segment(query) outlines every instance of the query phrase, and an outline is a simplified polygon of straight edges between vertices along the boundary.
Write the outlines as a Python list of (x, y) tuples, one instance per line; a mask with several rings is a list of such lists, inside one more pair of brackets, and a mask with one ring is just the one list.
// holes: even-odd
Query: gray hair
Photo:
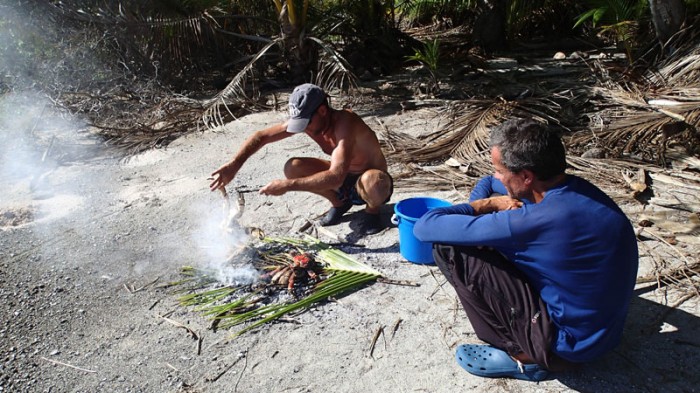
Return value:
[(559, 134), (546, 125), (531, 119), (516, 119), (506, 121), (491, 129), (490, 146), (499, 148), (503, 165), (510, 171), (516, 173), (526, 169), (532, 171), (539, 180), (545, 181), (564, 173), (566, 166), (565, 150)]

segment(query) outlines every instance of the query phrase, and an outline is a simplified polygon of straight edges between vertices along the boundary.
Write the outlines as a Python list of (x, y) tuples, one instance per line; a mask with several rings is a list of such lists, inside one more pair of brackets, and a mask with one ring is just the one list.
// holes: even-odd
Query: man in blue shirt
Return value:
[(637, 274), (638, 254), (636, 238), (630, 222), (617, 205), (599, 189), (585, 180), (565, 173), (566, 164), (564, 147), (559, 137), (545, 125), (529, 119), (513, 119), (491, 130), (491, 157), (495, 172), (494, 177), (504, 185), (507, 195), (482, 199), (429, 211), (414, 225), (414, 234), (420, 240), (434, 243), (433, 251), (436, 263), (456, 291), (477, 336), (490, 345), (462, 345), (457, 350), (456, 357), (459, 364), (472, 374), (488, 377), (509, 377), (538, 381), (546, 378), (548, 371), (561, 371), (600, 357), (619, 344)]

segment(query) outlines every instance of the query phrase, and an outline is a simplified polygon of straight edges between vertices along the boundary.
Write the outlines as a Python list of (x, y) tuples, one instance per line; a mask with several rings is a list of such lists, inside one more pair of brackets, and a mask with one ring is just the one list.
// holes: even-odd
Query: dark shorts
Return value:
[[(360, 196), (357, 190), (356, 184), (362, 174), (348, 174), (344, 181), (342, 185), (336, 192), (337, 197), (343, 202), (350, 201), (354, 205), (363, 205), (367, 203)], [(385, 202), (385, 203), (389, 201), (393, 192), (393, 179), (389, 173), (385, 172), (389, 177), (391, 184), (390, 192)]]

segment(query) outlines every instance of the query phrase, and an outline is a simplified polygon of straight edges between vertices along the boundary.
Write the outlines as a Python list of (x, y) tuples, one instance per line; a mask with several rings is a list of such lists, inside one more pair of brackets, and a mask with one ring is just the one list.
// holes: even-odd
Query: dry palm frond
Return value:
[(468, 194), (468, 190), (476, 183), (479, 177), (470, 176), (463, 172), (444, 165), (433, 167), (428, 167), (411, 164), (407, 164), (402, 172), (395, 174), (395, 178), (397, 187), (406, 188), (423, 191), (448, 191), (453, 190), (465, 195)]
[[(543, 121), (559, 123), (554, 114), (560, 108), (553, 100), (540, 98), (533, 98), (520, 101), (488, 100), (489, 99), (463, 101), (450, 107), (448, 116), (453, 119), (440, 130), (420, 138), (415, 138), (394, 133), (384, 135), (385, 147), (389, 145), (393, 151), (389, 156), (391, 161), (411, 163), (442, 163), (452, 158), (467, 168), (467, 172), (473, 176), (480, 176), (489, 173), (491, 169), (488, 142), (489, 128), (511, 117), (530, 117)], [(446, 187), (450, 187), (453, 182), (462, 182), (469, 176), (458, 171), (447, 171), (443, 178), (448, 181)]]
[(655, 62), (655, 67), (659, 70), (656, 72), (650, 72), (650, 80), (655, 86), (672, 87), (699, 87), (700, 75), (700, 70), (697, 65), (700, 58), (700, 19), (696, 16), (686, 21), (686, 27), (674, 35), (671, 40), (663, 45), (667, 48), (672, 48), (672, 54)]
[[(389, 158), (399, 162), (417, 162), (430, 163), (438, 161), (443, 162), (455, 154), (460, 162), (478, 165), (482, 160), (478, 159), (487, 149), (488, 128), (496, 123), (499, 118), (512, 111), (512, 107), (502, 102), (490, 100), (469, 100), (450, 109), (452, 113), (458, 114), (454, 120), (440, 130), (420, 138), (414, 138), (394, 133), (385, 136), (397, 150)], [(476, 164), (471, 162), (477, 156)]]
[(380, 142), (382, 149), (388, 153), (387, 160), (394, 162), (403, 162), (404, 154), (405, 151), (411, 151), (419, 149), (424, 144), (421, 140), (405, 133), (397, 132), (390, 132), (384, 127), (379, 133), (381, 137)]
[[(279, 37), (268, 42), (232, 80), (225, 88), (214, 97), (204, 103), (205, 111), (202, 117), (203, 123), (207, 126), (219, 126), (224, 124), (224, 117), (221, 112), (222, 107), (228, 111), (230, 116), (235, 118), (229, 107), (233, 102), (240, 106), (258, 106), (259, 93), (255, 87), (256, 78), (255, 71), (255, 65), (267, 56), (272, 48), (277, 46), (281, 48), (284, 44), (284, 37)], [(318, 38), (307, 36), (308, 42), (315, 43), (321, 49), (321, 55), (318, 66), (319, 70), (317, 74), (315, 83), (328, 91), (334, 90), (345, 91), (357, 88), (357, 79), (350, 69), (348, 63), (338, 52)]]
[(684, 57), (675, 58), (660, 69), (658, 74), (654, 74), (652, 78), (652, 82), (659, 82), (666, 86), (700, 87), (700, 69), (697, 67), (700, 60), (700, 54), (697, 49), (696, 52)]
[(576, 133), (569, 140), (569, 146), (575, 149), (584, 149), (592, 145), (603, 146), (613, 152), (614, 157), (633, 155), (639, 156), (653, 162), (662, 161), (667, 144), (672, 141), (681, 141), (685, 144), (695, 139), (696, 145), (700, 140), (695, 135), (695, 127), (700, 119), (700, 89), (662, 89), (642, 91), (638, 90), (633, 91), (619, 87), (615, 89), (595, 88), (598, 97), (597, 102), (606, 108), (601, 112), (593, 114), (594, 119), (589, 130)]
[(271, 41), (260, 50), (250, 61), (232, 80), (226, 87), (215, 96), (204, 103), (205, 110), (202, 116), (202, 120), (206, 127), (224, 125), (224, 117), (221, 113), (221, 105), (235, 118), (228, 107), (229, 100), (243, 104), (255, 102), (257, 93), (253, 86), (252, 97), (246, 86), (249, 79), (255, 80), (254, 67), (258, 61), (264, 57), (270, 49), (277, 45), (282, 44), (283, 38), (278, 38)]
[(308, 39), (314, 42), (320, 47), (322, 51), (319, 63), (319, 70), (316, 79), (316, 84), (323, 87), (327, 91), (334, 90), (345, 91), (357, 88), (357, 78), (351, 70), (347, 61), (338, 52), (323, 41), (314, 37), (308, 37)]

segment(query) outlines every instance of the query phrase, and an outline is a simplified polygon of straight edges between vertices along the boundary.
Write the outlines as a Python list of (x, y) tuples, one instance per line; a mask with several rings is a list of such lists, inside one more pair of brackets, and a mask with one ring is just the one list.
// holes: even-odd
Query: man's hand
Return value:
[(258, 192), (261, 194), (266, 195), (277, 196), (285, 194), (288, 190), (288, 180), (281, 180), (277, 179), (279, 180), (274, 180), (269, 183)]
[(214, 191), (226, 186), (230, 182), (231, 182), (237, 173), (238, 169), (230, 163), (227, 163), (219, 168), (210, 175), (215, 178), (210, 185), (210, 190)]
[(477, 215), (486, 214), (499, 211), (511, 210), (519, 208), (524, 204), (520, 201), (509, 196), (500, 196), (498, 197), (494, 197), (477, 200), (470, 203), (472, 207)]

